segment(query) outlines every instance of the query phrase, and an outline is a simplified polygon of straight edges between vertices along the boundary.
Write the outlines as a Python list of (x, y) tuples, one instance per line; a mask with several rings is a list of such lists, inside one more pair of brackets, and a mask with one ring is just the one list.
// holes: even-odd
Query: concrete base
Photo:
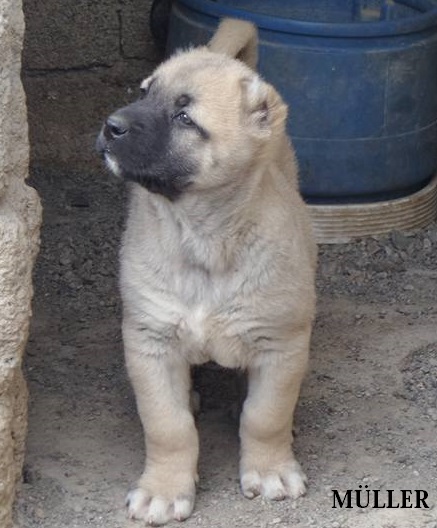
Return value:
[(318, 243), (333, 244), (350, 242), (356, 238), (383, 235), (395, 231), (410, 231), (428, 226), (437, 217), (437, 175), (424, 188), (414, 193), (402, 198), (370, 203), (356, 204), (322, 205), (310, 205), (309, 208), (313, 223), (313, 227)]

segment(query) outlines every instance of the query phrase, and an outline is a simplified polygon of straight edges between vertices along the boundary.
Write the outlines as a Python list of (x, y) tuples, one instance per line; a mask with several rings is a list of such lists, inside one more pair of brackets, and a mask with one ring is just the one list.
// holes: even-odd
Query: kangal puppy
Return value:
[(144, 431), (147, 455), (144, 472), (128, 498), (129, 516), (156, 525), (189, 517), (194, 505), (199, 443), (190, 403), (190, 367), (212, 360), (225, 367), (247, 370), (248, 390), (240, 421), (241, 455), (240, 467), (241, 489), (248, 499), (260, 495), (276, 500), (305, 494), (305, 477), (291, 450), (293, 414), (307, 362), (315, 302), (314, 283), (316, 252), (307, 211), (298, 191), (296, 159), (285, 131), (287, 108), (278, 93), (252, 70), (256, 63), (256, 29), (247, 22), (224, 20), (208, 46), (178, 53), (158, 67), (141, 85), (142, 99), (113, 113), (105, 122), (96, 145), (112, 172), (131, 182), (130, 209), (121, 251), (121, 291), (124, 305), (123, 330), (126, 361)]

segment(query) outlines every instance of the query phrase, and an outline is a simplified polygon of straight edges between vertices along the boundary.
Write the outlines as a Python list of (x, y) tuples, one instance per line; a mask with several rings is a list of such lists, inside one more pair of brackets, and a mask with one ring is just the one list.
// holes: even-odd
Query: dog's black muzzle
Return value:
[(136, 182), (145, 187), (151, 192), (161, 194), (172, 200), (178, 197), (190, 182), (195, 167), (188, 160), (185, 152), (181, 152), (176, 144), (173, 132), (171, 115), (167, 112), (165, 103), (157, 97), (147, 101), (138, 101), (116, 111), (107, 118), (96, 141), (96, 150), (107, 161), (115, 162), (118, 174), (128, 180)]
[(137, 108), (131, 109), (131, 105), (137, 107), (137, 103), (133, 103), (133, 104), (118, 110), (107, 118), (98, 136), (96, 143), (96, 151), (102, 156), (104, 156), (105, 152), (111, 152), (110, 146), (115, 142), (127, 134), (135, 122), (134, 115)]

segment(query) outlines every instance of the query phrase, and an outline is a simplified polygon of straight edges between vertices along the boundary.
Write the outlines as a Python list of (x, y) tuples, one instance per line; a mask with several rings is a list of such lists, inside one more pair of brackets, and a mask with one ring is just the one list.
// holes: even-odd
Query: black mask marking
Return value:
[(167, 104), (156, 93), (153, 96), (133, 103), (117, 111), (109, 117), (98, 138), (96, 148), (102, 154), (108, 153), (116, 162), (121, 174), (126, 179), (137, 183), (147, 188), (151, 192), (160, 194), (171, 200), (177, 199), (190, 183), (196, 169), (195, 163), (189, 159), (187, 152), (181, 152), (181, 148), (177, 146), (174, 135), (177, 131), (171, 118), (171, 111), (166, 110)]

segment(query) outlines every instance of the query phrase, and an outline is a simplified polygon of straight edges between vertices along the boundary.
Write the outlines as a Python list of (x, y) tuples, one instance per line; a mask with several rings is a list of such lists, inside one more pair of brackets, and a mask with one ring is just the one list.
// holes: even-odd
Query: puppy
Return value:
[(121, 251), (121, 290), (124, 308), (123, 329), (126, 362), (144, 431), (147, 455), (144, 472), (128, 500), (129, 516), (156, 525), (189, 517), (194, 507), (199, 442), (190, 404), (190, 367), (212, 360), (225, 367), (243, 369), (248, 373), (248, 392), (240, 419), (241, 458), (240, 473), (242, 493), (249, 498), (261, 495), (274, 500), (304, 495), (306, 479), (291, 450), (293, 414), (307, 362), (315, 302), (314, 279), (316, 263), (316, 249), (307, 211), (298, 191), (295, 155), (284, 130), (288, 109), (275, 89), (251, 69), (256, 63), (256, 29), (247, 22), (224, 20), (208, 46), (180, 52), (158, 67), (141, 85), (141, 99), (107, 117), (96, 145), (111, 171), (132, 183), (129, 213)]

